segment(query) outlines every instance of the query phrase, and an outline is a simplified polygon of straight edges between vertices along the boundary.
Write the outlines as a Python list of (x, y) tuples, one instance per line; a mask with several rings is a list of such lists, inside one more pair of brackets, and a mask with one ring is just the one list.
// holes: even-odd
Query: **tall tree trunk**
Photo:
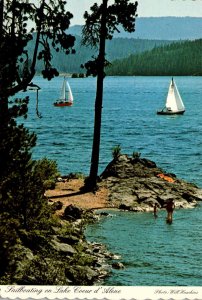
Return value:
[(93, 190), (96, 188), (98, 171), (99, 161), (101, 131), (102, 111), (103, 93), (104, 69), (105, 59), (105, 53), (106, 31), (106, 22), (107, 4), (108, 0), (103, 0), (102, 9), (101, 27), (100, 36), (99, 52), (98, 59), (98, 66), (97, 85), (95, 105), (94, 127), (93, 144), (92, 148), (91, 165), (89, 178), (86, 186)]

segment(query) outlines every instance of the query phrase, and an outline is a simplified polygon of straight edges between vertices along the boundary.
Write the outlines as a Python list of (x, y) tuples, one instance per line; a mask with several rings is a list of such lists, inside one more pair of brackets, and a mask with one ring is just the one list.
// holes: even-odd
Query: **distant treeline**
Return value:
[(137, 54), (130, 55), (128, 58), (113, 61), (112, 65), (107, 69), (107, 75), (139, 75), (148, 76), (171, 75), (195, 75), (202, 76), (202, 39), (198, 39), (200, 40), (177, 42), (171, 44), (153, 48), (152, 50)]
[[(162, 40), (148, 40), (140, 39), (118, 38), (114, 38), (113, 40), (107, 41), (106, 48), (107, 60), (112, 61), (116, 59), (120, 59), (125, 58), (132, 54), (139, 53), (149, 50), (159, 46), (172, 43), (172, 41)], [(96, 55), (96, 49), (91, 49), (90, 47), (86, 47), (81, 45), (81, 37), (76, 36), (76, 41), (75, 46), (76, 54), (72, 54), (66, 55), (62, 52), (57, 52), (54, 50), (52, 50), (52, 61), (53, 65), (57, 68), (59, 72), (70, 73), (85, 73), (85, 70), (81, 68), (81, 65), (84, 64), (94, 56)], [(39, 73), (43, 67), (41, 61), (38, 61), (36, 70)], [(33, 46), (34, 44), (32, 40), (28, 46), (28, 51), (33, 53)]]

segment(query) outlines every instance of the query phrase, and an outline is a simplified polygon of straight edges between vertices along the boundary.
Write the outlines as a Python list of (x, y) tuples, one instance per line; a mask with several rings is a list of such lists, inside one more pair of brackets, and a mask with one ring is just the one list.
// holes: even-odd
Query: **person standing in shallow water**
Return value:
[(173, 219), (173, 212), (175, 208), (175, 205), (173, 200), (169, 200), (171, 201), (168, 201), (166, 205), (167, 215), (166, 222), (170, 224), (172, 223)]
[(157, 214), (157, 203), (155, 203), (154, 206), (154, 216), (155, 218), (158, 217)]

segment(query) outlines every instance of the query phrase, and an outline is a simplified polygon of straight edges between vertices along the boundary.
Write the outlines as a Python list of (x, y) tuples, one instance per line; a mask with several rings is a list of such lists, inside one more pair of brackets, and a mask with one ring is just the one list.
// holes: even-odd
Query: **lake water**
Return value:
[[(170, 77), (106, 77), (105, 84), (100, 159), (100, 173), (112, 159), (112, 147), (121, 145), (122, 152), (130, 155), (134, 152), (140, 152), (141, 156), (155, 161), (158, 165), (182, 178), (195, 182), (202, 187), (202, 139), (201, 135), (202, 129), (202, 119), (201, 115), (202, 109), (202, 77), (176, 77), (175, 79), (187, 110), (183, 116), (157, 116), (155, 111), (164, 106), (170, 81)], [(39, 93), (39, 109), (43, 117), (38, 119), (35, 113), (35, 92), (29, 92), (30, 97), (29, 116), (24, 124), (38, 134), (38, 142), (34, 152), (35, 158), (48, 157), (57, 161), (60, 170), (63, 175), (73, 172), (81, 172), (88, 174), (90, 165), (94, 114), (94, 105), (96, 82), (95, 78), (69, 79), (75, 100), (73, 106), (62, 108), (54, 107), (53, 103), (59, 96), (63, 78), (57, 78), (48, 82), (39, 77), (35, 77), (34, 83), (38, 84), (42, 89)]]
[(202, 214), (202, 206), (193, 209), (183, 210), (175, 210), (172, 226), (165, 222), (166, 212), (162, 211), (158, 213), (158, 218), (154, 218), (152, 213), (134, 213), (115, 211), (110, 211), (110, 217), (103, 217), (99, 223), (88, 226), (86, 231), (86, 235), (90, 241), (102, 243), (107, 245), (109, 250), (116, 254), (121, 255), (120, 261), (124, 264), (125, 268), (120, 270), (113, 270), (111, 276), (104, 281), (104, 285), (127, 286), (202, 286), (202, 258), (201, 254), (202, 238), (202, 224), (201, 220)]
[[(134, 152), (140, 152), (141, 156), (155, 161), (159, 166), (183, 179), (193, 182), (202, 187), (202, 91), (202, 77), (174, 77), (186, 108), (184, 116), (156, 116), (156, 111), (164, 106), (171, 77), (107, 77), (105, 83), (100, 160), (100, 173), (112, 159), (112, 147), (121, 145), (122, 152), (130, 155)], [(151, 213), (138, 213), (112, 212), (112, 218), (105, 218), (98, 224), (88, 227), (86, 234), (87, 238), (107, 244), (110, 250), (122, 256), (122, 261), (126, 266), (125, 270), (114, 271), (111, 277), (104, 284), (111, 285), (202, 285), (202, 259), (200, 254), (202, 235), (202, 210), (200, 206), (193, 210), (179, 210), (175, 212), (173, 225), (169, 226), (165, 222), (165, 212), (160, 212), (159, 217), (155, 220)], [(25, 122), (26, 126), (37, 133), (38, 137), (37, 145), (33, 152), (35, 158), (47, 157), (56, 160), (60, 171), (63, 175), (73, 172), (81, 172), (88, 175), (90, 165), (94, 114), (94, 104), (96, 84), (95, 78), (69, 79), (75, 101), (73, 107), (58, 108), (54, 107), (53, 103), (59, 95), (62, 82), (62, 78), (57, 78), (50, 82), (45, 81), (40, 77), (36, 77), (34, 82), (42, 88), (39, 94), (39, 110), (43, 117), (38, 119), (35, 113), (35, 92), (29, 92), (30, 97), (29, 114), (28, 118)]]

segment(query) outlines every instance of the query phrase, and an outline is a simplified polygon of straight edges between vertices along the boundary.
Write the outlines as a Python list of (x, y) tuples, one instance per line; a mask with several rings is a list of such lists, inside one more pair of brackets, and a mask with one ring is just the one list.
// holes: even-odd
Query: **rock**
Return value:
[(110, 206), (119, 208), (124, 210), (135, 211), (151, 211), (153, 205), (157, 203), (159, 208), (164, 206), (166, 202), (171, 199), (179, 203), (177, 207), (184, 207), (182, 208), (192, 207), (196, 205), (195, 201), (202, 201), (202, 191), (196, 186), (183, 180), (177, 178), (175, 174), (167, 173), (162, 169), (157, 167), (156, 163), (147, 159), (137, 157), (131, 158), (126, 155), (119, 155), (117, 159), (112, 160), (108, 165), (100, 177), (102, 180), (101, 184), (107, 187), (109, 192), (108, 195)]
[(68, 279), (76, 285), (80, 285), (81, 281), (82, 283), (82, 285), (92, 285), (94, 282), (98, 277), (98, 275), (96, 271), (87, 266), (81, 266), (77, 265), (75, 266), (71, 266), (65, 270), (65, 274)]
[(124, 204), (120, 204), (119, 209), (123, 210), (127, 210), (130, 211), (132, 207)]
[(56, 250), (56, 251), (64, 253), (68, 255), (72, 255), (76, 253), (76, 251), (71, 245), (64, 243), (60, 243), (60, 242), (56, 240), (52, 240), (52, 243), (51, 244), (54, 250)]
[(63, 203), (61, 201), (58, 201), (54, 202), (51, 206), (51, 207), (54, 211), (61, 210), (63, 206)]
[(187, 192), (184, 192), (182, 195), (183, 198), (188, 202), (189, 202), (189, 203), (194, 201), (194, 200), (198, 201), (202, 200), (196, 195), (194, 195)]
[(156, 203), (158, 208), (159, 206), (160, 208), (160, 205), (158, 201), (154, 198), (149, 198), (145, 200), (141, 203), (144, 204), (145, 204), (153, 208)]
[[(68, 221), (64, 219), (58, 220), (51, 225), (44, 228), (27, 230), (20, 228), (16, 232), (16, 239), (12, 240), (12, 245), (7, 248), (7, 238), (4, 242), (4, 248), (0, 247), (0, 251), (5, 248), (5, 252), (1, 257), (1, 266), (0, 283), (12, 285), (71, 285), (92, 285), (107, 276), (110, 270), (107, 262), (109, 253), (102, 244), (86, 242), (83, 227), (86, 221), (83, 220), (86, 214), (82, 210), (72, 207), (68, 211), (68, 216), (73, 215), (74, 218), (81, 217), (81, 219), (73, 220)], [(6, 263), (2, 266), (3, 259)], [(77, 224), (78, 220), (82, 222)]]
[(62, 177), (58, 177), (57, 180), (59, 182), (64, 182), (64, 179)]
[(61, 243), (70, 244), (68, 245), (73, 245), (78, 244), (80, 239), (74, 235), (71, 235), (67, 236), (57, 236), (57, 238)]
[(99, 215), (102, 216), (109, 216), (109, 213), (105, 212), (100, 212)]
[(175, 202), (175, 207), (178, 208), (192, 208), (196, 206), (197, 206), (197, 201), (187, 202), (185, 199), (184, 201), (182, 200), (178, 201), (177, 199)]
[(73, 220), (81, 219), (82, 217), (83, 211), (82, 209), (71, 204), (65, 208), (63, 218), (69, 220), (70, 218), (70, 220), (74, 219)]
[(151, 168), (156, 168), (156, 163), (147, 159), (144, 158), (139, 161), (142, 162), (146, 167)]
[(124, 265), (120, 262), (116, 262), (112, 264), (112, 268), (117, 269), (124, 269)]

